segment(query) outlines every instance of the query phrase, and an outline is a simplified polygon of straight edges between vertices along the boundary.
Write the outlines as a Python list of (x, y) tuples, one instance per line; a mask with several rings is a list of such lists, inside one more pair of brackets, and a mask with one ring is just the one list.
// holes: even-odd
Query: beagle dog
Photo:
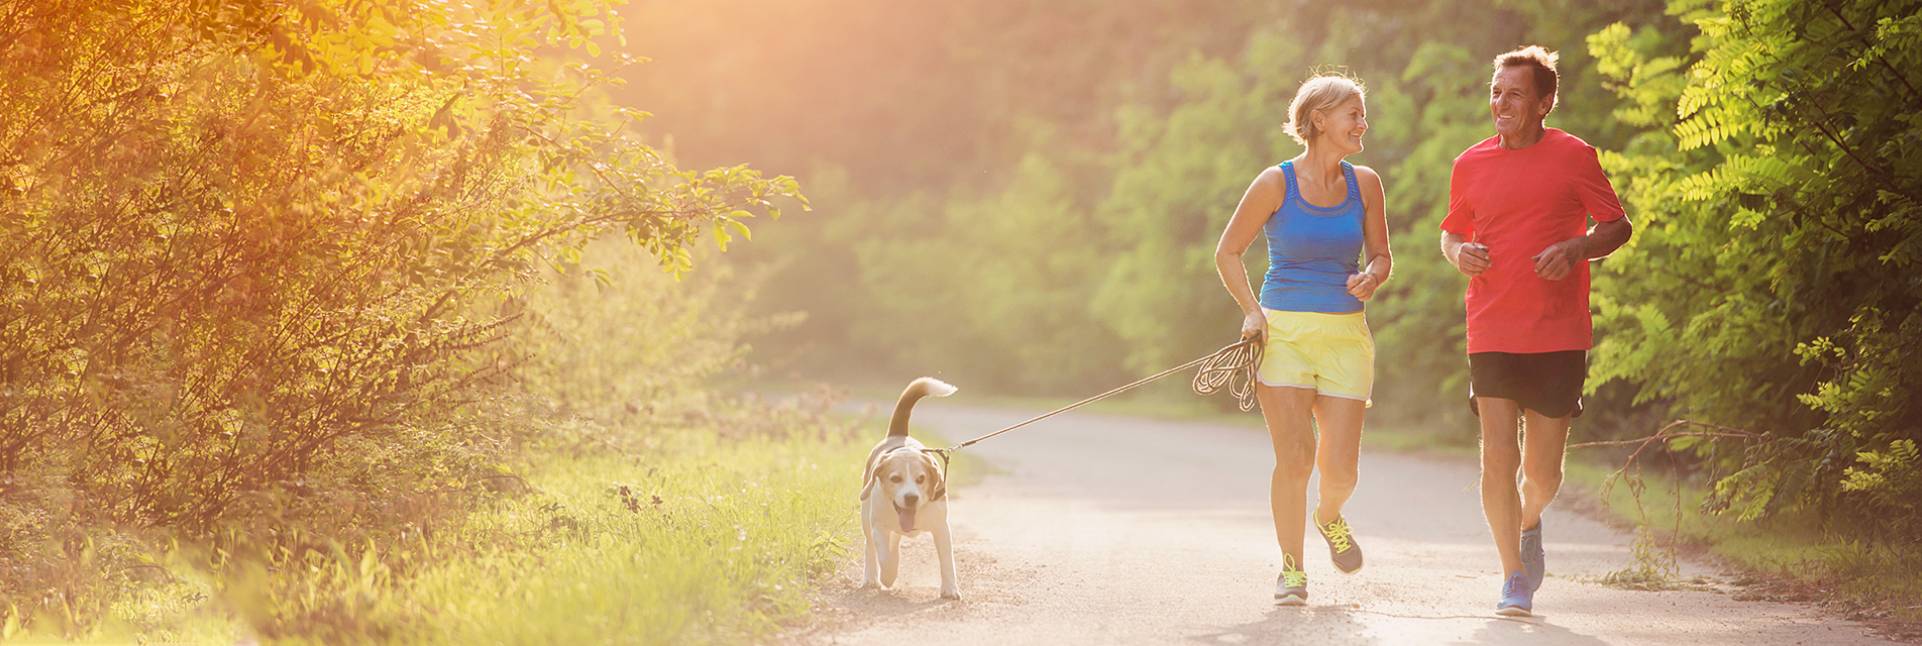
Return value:
[(863, 587), (890, 588), (897, 579), (902, 536), (931, 532), (941, 568), (941, 598), (960, 599), (952, 551), (943, 465), (922, 443), (908, 436), (908, 422), (913, 405), (924, 396), (949, 396), (958, 390), (953, 386), (928, 376), (914, 380), (901, 394), (889, 426), (889, 434), (874, 447), (866, 461), (863, 486), (860, 493), (862, 526), (866, 547)]

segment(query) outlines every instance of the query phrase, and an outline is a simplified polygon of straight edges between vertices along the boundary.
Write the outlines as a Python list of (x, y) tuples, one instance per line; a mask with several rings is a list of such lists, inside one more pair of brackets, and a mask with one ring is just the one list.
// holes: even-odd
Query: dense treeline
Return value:
[[(1912, 541), (1917, 535), (1918, 361), (1916, 250), (1918, 27), (1916, 2), (1673, 1), (1590, 6), (1583, 3), (1230, 3), (1044, 3), (1011, 20), (996, 13), (896, 7), (887, 33), (870, 36), (861, 22), (731, 13), (715, 22), (742, 31), (794, 24), (762, 59), (731, 60), (735, 70), (766, 64), (797, 78), (762, 101), (790, 108), (676, 140), (687, 154), (782, 148), (805, 123), (837, 124), (802, 136), (813, 154), (779, 158), (806, 176), (825, 213), (822, 227), (772, 232), (758, 255), (775, 269), (767, 306), (808, 312), (809, 322), (769, 344), (815, 376), (832, 370), (867, 381), (935, 371), (989, 390), (1078, 396), (1184, 360), (1232, 339), (1237, 319), (1210, 266), (1213, 241), (1255, 172), (1299, 151), (1278, 129), (1295, 84), (1317, 69), (1344, 69), (1370, 86), (1368, 147), (1356, 160), (1383, 173), (1397, 254), (1396, 277), (1368, 309), (1381, 352), (1375, 421), (1473, 440), (1465, 397), (1460, 277), (1434, 251), (1452, 157), (1489, 134), (1485, 94), (1491, 55), (1526, 42), (1562, 52), (1561, 104), (1548, 121), (1595, 144), (1640, 230), (1633, 243), (1596, 267), (1598, 339), (1583, 435), (1644, 436), (1669, 419), (1686, 418), (1763, 435), (1759, 440), (1680, 441), (1720, 483), (1714, 505), (1745, 519), (1810, 508), (1861, 535)], [(811, 85), (812, 52), (842, 51), (857, 72), (830, 85)], [(639, 84), (697, 84), (715, 68), (662, 60)], [(858, 16), (875, 3), (827, 3)], [(730, 115), (746, 107), (702, 104)]]

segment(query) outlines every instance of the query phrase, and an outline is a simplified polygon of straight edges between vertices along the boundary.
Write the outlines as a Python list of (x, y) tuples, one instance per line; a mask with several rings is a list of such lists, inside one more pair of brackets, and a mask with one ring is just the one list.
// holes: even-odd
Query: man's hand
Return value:
[(1465, 275), (1472, 277), (1484, 272), (1490, 265), (1489, 251), (1486, 245), (1472, 242), (1464, 242), (1456, 248), (1456, 252), (1450, 260), (1459, 271)]
[(1369, 301), (1380, 285), (1380, 281), (1373, 272), (1359, 272), (1348, 276), (1346, 280), (1346, 288), (1348, 293), (1361, 301)]
[(1536, 274), (1547, 280), (1560, 280), (1569, 276), (1582, 260), (1585, 241), (1585, 236), (1570, 239), (1551, 245), (1533, 257)]

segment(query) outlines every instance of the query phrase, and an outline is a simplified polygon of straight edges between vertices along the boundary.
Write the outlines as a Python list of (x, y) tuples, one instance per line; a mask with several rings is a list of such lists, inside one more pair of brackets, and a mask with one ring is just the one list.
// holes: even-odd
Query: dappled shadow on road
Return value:
[(1188, 642), (1200, 644), (1267, 644), (1300, 642), (1338, 644), (1368, 644), (1377, 642), (1368, 635), (1367, 627), (1353, 617), (1348, 608), (1311, 607), (1275, 607), (1259, 621), (1229, 626), (1185, 637)]
[(1571, 646), (1593, 646), (1607, 644), (1604, 640), (1591, 636), (1576, 633), (1566, 628), (1554, 624), (1549, 617), (1538, 615), (1530, 618), (1490, 618), (1469, 640), (1453, 642), (1459, 644), (1517, 644)]
[(1266, 613), (1260, 621), (1208, 630), (1187, 636), (1187, 642), (1198, 644), (1265, 644), (1288, 643), (1375, 644), (1439, 643), (1438, 635), (1457, 635), (1450, 644), (1515, 644), (1567, 646), (1594, 646), (1607, 643), (1599, 638), (1577, 633), (1553, 623), (1548, 617), (1510, 618), (1461, 614), (1415, 614), (1386, 612), (1341, 606), (1310, 607), (1302, 608), (1277, 607)]
[(817, 596), (815, 612), (807, 626), (790, 632), (777, 643), (811, 643), (821, 637), (875, 623), (892, 624), (926, 624), (941, 621), (960, 621), (969, 616), (969, 601), (941, 599), (933, 590), (909, 589), (882, 590), (858, 587), (851, 582), (839, 582)]
[(967, 605), (965, 601), (944, 599), (921, 590), (895, 590), (863, 589), (850, 584), (844, 584), (844, 588), (832, 595), (828, 601), (836, 607), (847, 609), (856, 616), (871, 619), (885, 619), (918, 615), (932, 615), (948, 619), (966, 615)]

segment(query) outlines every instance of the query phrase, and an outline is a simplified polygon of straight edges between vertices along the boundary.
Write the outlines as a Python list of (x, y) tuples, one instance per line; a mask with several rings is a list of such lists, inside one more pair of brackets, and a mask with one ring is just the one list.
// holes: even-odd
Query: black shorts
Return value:
[(1491, 352), (1469, 354), (1470, 384), (1468, 405), (1472, 413), (1479, 415), (1476, 403), (1477, 396), (1515, 400), (1523, 408), (1551, 418), (1578, 417), (1582, 415), (1581, 394), (1585, 383), (1586, 365), (1586, 352), (1577, 350), (1526, 354)]

